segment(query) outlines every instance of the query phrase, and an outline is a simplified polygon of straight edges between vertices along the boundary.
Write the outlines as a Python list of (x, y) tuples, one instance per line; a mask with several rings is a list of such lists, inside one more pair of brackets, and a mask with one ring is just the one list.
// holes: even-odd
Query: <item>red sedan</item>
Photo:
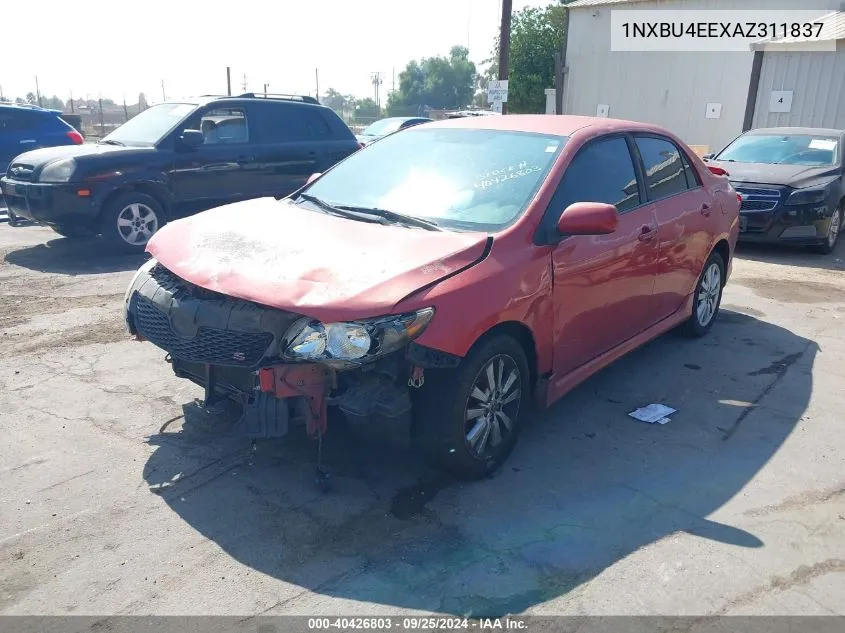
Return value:
[(569, 390), (621, 356), (678, 325), (694, 337), (706, 334), (716, 320), (737, 237), (739, 201), (726, 178), (714, 175), (680, 139), (660, 127), (618, 120), (534, 115), (467, 118), (427, 124), (387, 138), (349, 157), (287, 199), (260, 199), (225, 206), (165, 226), (148, 244), (153, 258), (136, 274), (126, 295), (126, 316), (129, 332), (164, 349), (175, 373), (205, 387), (205, 403), (228, 397), (244, 405), (238, 430), (253, 437), (281, 436), (298, 423), (317, 439), (327, 432), (329, 406), (356, 423), (391, 431), (402, 428), (441, 466), (466, 477), (480, 477), (500, 465), (514, 447), (528, 406), (548, 407)]

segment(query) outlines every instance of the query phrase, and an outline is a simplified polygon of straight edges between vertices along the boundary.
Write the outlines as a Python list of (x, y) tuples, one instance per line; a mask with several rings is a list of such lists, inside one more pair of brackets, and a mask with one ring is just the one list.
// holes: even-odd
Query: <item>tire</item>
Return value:
[(72, 238), (86, 237), (94, 234), (92, 230), (85, 226), (73, 225), (63, 225), (59, 226), (49, 226), (52, 230), (63, 237)]
[[(725, 263), (719, 254), (714, 252), (707, 259), (695, 288), (692, 313), (682, 327), (682, 333), (692, 337), (703, 337), (712, 327), (717, 318), (720, 306), (725, 279)], [(702, 307), (704, 302), (707, 307)]]
[[(413, 414), (415, 439), (427, 457), (439, 467), (463, 479), (474, 480), (492, 474), (507, 458), (517, 442), (521, 428), (520, 416), (526, 407), (530, 390), (529, 369), (524, 350), (516, 340), (508, 336), (496, 336), (479, 342), (457, 369), (431, 370), (425, 376), (425, 383), (422, 388), (413, 391), (414, 405)], [(490, 370), (495, 384), (495, 403), (487, 404), (479, 395), (490, 395)], [(467, 421), (468, 414), (476, 416)]]
[(21, 223), (17, 215), (12, 212), (11, 209), (7, 209), (8, 222), (9, 226), (14, 227), (20, 227)]
[(842, 230), (843, 220), (843, 215), (845, 215), (845, 202), (836, 209), (831, 217), (831, 222), (829, 228), (828, 235), (824, 243), (811, 248), (813, 251), (820, 254), (831, 254), (835, 249), (837, 244)]
[(152, 196), (138, 192), (129, 192), (119, 195), (107, 202), (102, 218), (100, 231), (103, 236), (112, 246), (126, 252), (135, 253), (143, 252), (147, 243), (154, 233), (165, 224), (166, 220), (162, 205)]

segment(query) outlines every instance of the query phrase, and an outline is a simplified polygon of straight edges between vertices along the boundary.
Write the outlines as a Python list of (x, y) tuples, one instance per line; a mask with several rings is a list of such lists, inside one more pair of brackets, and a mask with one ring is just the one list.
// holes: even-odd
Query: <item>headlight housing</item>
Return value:
[(786, 205), (791, 205), (820, 204), (826, 201), (830, 192), (831, 182), (821, 187), (817, 186), (794, 190), (787, 199)]
[(67, 158), (50, 163), (42, 170), (39, 176), (39, 182), (54, 183), (64, 183), (69, 182), (76, 167), (76, 161), (71, 158)]
[(426, 308), (416, 312), (351, 322), (324, 323), (314, 320), (303, 319), (293, 325), (284, 338), (283, 356), (289, 361), (318, 361), (330, 364), (365, 363), (397, 350), (421, 334), (434, 315), (434, 308)]

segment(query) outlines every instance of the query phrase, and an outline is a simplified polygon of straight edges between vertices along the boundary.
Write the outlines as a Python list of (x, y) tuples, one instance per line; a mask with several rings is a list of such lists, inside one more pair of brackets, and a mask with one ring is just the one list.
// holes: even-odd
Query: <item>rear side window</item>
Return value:
[(642, 159), (645, 172), (646, 189), (649, 200), (656, 200), (684, 192), (688, 189), (685, 165), (681, 157), (681, 152), (675, 144), (665, 139), (650, 137), (637, 137), (636, 142)]
[(686, 175), (686, 180), (688, 188), (692, 189), (701, 186), (701, 182), (699, 176), (696, 171), (691, 165), (686, 154), (681, 151), (681, 157), (683, 162)]
[(639, 191), (633, 164), (627, 143), (623, 137), (615, 137), (591, 142), (587, 146), (580, 150), (566, 170), (553, 202), (554, 209), (558, 214), (572, 204), (578, 202), (599, 202), (615, 205), (620, 212), (624, 212), (640, 205)]
[(296, 104), (267, 102), (254, 104), (253, 108), (260, 118), (259, 123), (261, 134), (258, 143), (278, 143), (328, 140), (336, 136), (332, 127), (321, 109)]

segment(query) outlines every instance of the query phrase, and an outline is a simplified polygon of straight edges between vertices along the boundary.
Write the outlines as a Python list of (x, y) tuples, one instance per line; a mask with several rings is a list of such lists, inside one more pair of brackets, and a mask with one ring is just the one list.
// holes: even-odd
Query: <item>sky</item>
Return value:
[[(501, 0), (423, 0), (419, 2), (372, 0), (353, 2), (341, 0), (204, 0), (142, 0), (138, 2), (43, 0), (34, 5), (17, 1), (3, 10), (5, 24), (32, 24), (32, 6), (39, 12), (36, 29), (3, 28), (0, 43), (5, 58), (16, 62), (0, 66), (0, 88), (7, 98), (34, 92), (36, 74), (42, 95), (94, 99), (100, 97), (135, 103), (141, 91), (151, 104), (162, 101), (163, 89), (167, 99), (226, 92), (226, 67), (231, 66), (233, 95), (242, 91), (245, 76), (248, 91), (262, 92), (267, 82), (269, 92), (315, 95), (318, 74), (321, 95), (329, 88), (359, 97), (374, 96), (371, 73), (382, 73), (381, 98), (383, 104), (394, 79), (411, 59), (447, 54), (452, 45), (466, 46), (477, 65), (490, 56), (500, 21)], [(553, 0), (513, 0), (513, 9), (551, 4)]]

